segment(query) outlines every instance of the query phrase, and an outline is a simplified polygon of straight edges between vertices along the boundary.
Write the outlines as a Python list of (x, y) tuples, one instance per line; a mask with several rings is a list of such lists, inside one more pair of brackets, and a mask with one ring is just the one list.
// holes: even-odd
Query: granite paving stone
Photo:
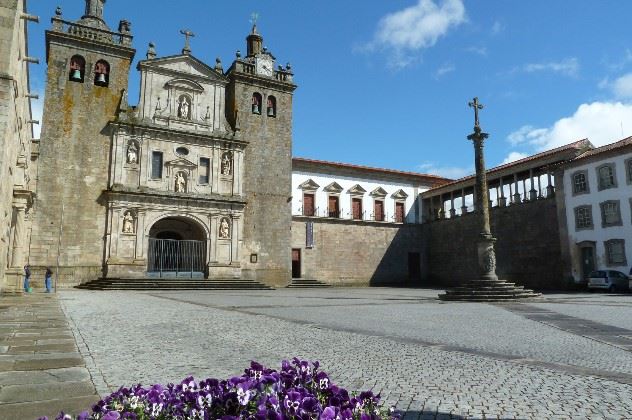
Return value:
[[(78, 347), (99, 393), (104, 394), (124, 385), (176, 382), (187, 376), (222, 378), (240, 374), (252, 359), (277, 368), (281, 360), (295, 356), (319, 361), (337, 383), (354, 390), (370, 387), (381, 393), (388, 404), (394, 404), (411, 418), (557, 418), (578, 418), (577, 413), (583, 411), (616, 418), (624, 413), (632, 418), (631, 353), (604, 343), (536, 321), (494, 305), (458, 303), (443, 304), (436, 300), (436, 291), (381, 288), (377, 289), (297, 290), (281, 290), (265, 292), (105, 292), (63, 291), (61, 301), (77, 340)], [(555, 295), (556, 301), (568, 296)]]
[(0, 345), (7, 350), (0, 355), (0, 420), (35, 419), (45, 415), (53, 418), (61, 411), (78, 414), (99, 399), (85, 363), (75, 344), (74, 336), (69, 328), (56, 296), (40, 294), (30, 294), (23, 296), (0, 296), (0, 317), (9, 328), (3, 328), (0, 334)]

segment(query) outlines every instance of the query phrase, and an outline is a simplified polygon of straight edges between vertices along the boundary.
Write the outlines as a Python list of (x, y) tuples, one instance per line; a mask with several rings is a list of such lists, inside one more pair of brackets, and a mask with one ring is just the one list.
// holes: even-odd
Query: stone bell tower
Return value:
[(227, 75), (230, 81), (226, 89), (227, 107), (227, 118), (249, 145), (245, 152), (244, 173), (244, 190), (248, 200), (245, 208), (242, 250), (242, 277), (254, 279), (272, 286), (283, 286), (291, 282), (291, 213), (292, 123), (292, 105), (293, 93), (297, 86), (293, 83), (293, 73), (289, 65), (275, 67), (275, 58), (263, 45), (263, 37), (257, 32), (257, 28), (255, 24), (247, 38), (247, 54), (244, 58), (239, 51)]
[(111, 137), (107, 130), (107, 123), (114, 118), (128, 83), (129, 69), (135, 53), (133, 48), (129, 22), (121, 21), (117, 31), (110, 30), (103, 18), (104, 0), (86, 0), (85, 15), (78, 21), (65, 20), (59, 7), (52, 19), (52, 28), (46, 32), (47, 62), (47, 81), (44, 106), (38, 179), (38, 195), (35, 206), (35, 219), (32, 233), (29, 262), (37, 270), (47, 266), (58, 267), (58, 284), (75, 284), (100, 277), (103, 264), (106, 211), (102, 194), (108, 185)]

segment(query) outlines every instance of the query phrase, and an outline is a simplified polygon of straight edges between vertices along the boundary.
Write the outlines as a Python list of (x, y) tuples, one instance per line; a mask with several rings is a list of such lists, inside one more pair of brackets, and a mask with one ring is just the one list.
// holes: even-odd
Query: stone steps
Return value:
[(135, 278), (133, 279), (100, 279), (81, 284), (76, 288), (87, 290), (141, 290), (145, 291), (168, 290), (272, 290), (272, 288), (262, 283), (253, 280), (237, 279), (215, 279), (211, 280), (201, 279), (185, 279)]
[(525, 299), (538, 298), (540, 294), (524, 288), (523, 286), (518, 286), (513, 283), (500, 280), (474, 280), (463, 283), (463, 285), (447, 290), (445, 294), (439, 295), (439, 299), (447, 301), (466, 301), (481, 302), (510, 301), (520, 299)]
[(292, 279), (292, 282), (286, 288), (327, 288), (332, 287), (331, 285), (317, 280), (309, 279)]

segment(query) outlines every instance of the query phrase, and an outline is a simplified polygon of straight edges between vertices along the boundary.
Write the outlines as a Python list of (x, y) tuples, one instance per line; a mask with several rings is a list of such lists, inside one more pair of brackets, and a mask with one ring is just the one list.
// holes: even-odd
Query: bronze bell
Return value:
[(274, 108), (272, 107), (268, 107), (268, 110), (267, 115), (270, 117), (274, 117), (275, 115)]
[(254, 104), (253, 107), (253, 113), (259, 114), (260, 113), (259, 108), (260, 107), (256, 104)]
[(97, 82), (100, 83), (105, 84), (106, 82), (106, 78), (104, 73), (99, 73), (97, 77)]
[(73, 71), (72, 69), (71, 78), (73, 80), (81, 80), (81, 71), (78, 69), (74, 69)]

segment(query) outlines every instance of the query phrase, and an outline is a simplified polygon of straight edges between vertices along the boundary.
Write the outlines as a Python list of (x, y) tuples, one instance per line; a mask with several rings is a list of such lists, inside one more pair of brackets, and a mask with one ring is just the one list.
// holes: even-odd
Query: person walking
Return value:
[(28, 264), (24, 266), (24, 282), (23, 286), (24, 288), (24, 292), (28, 293), (29, 292), (30, 284), (30, 280), (31, 274), (30, 265)]
[(48, 267), (46, 268), (45, 279), (45, 283), (46, 293), (51, 293), (52, 289), (51, 290), (52, 274), (53, 274), (52, 270)]

